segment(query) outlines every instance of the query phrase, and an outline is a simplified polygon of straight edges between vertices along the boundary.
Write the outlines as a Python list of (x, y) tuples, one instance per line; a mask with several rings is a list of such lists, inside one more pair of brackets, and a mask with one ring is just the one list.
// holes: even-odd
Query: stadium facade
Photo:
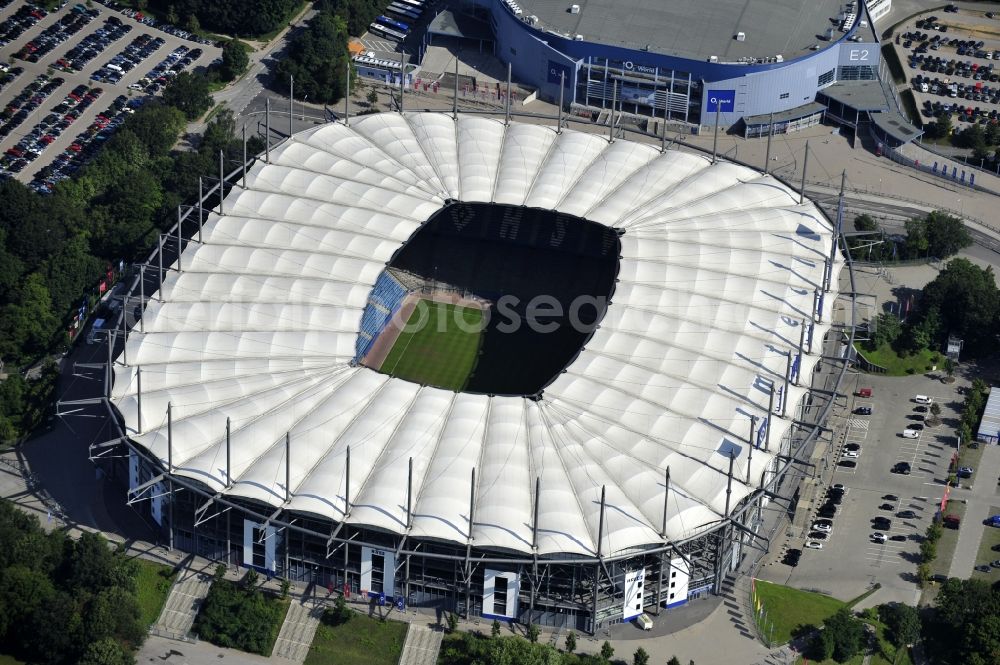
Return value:
[[(814, 205), (768, 174), (706, 157), (598, 135), (473, 115), (375, 114), (294, 134), (259, 157), (210, 211), (207, 197), (184, 216), (174, 254), (163, 248), (140, 271), (123, 311), (138, 320), (109, 335), (108, 404), (123, 436), (93, 447), (92, 458), (128, 490), (129, 500), (173, 547), (397, 606), (429, 606), (471, 615), (591, 631), (715, 592), (746, 555), (766, 547), (762, 513), (790, 466), (804, 435), (803, 411), (816, 395), (807, 386), (820, 359), (841, 267), (834, 228)], [(388, 376), (356, 362), (409, 289), (385, 268), (432, 217), (450, 207), (474, 204), (554, 212), (616, 230), (618, 259), (613, 298), (576, 356), (535, 395), (452, 392)], [(538, 248), (580, 255), (574, 227), (532, 236), (534, 218), (506, 212), (476, 231), (485, 242), (494, 232)]]
[(663, 118), (698, 126), (715, 126), (718, 108), (718, 124), (728, 127), (739, 123), (760, 124), (760, 117), (775, 113), (779, 132), (820, 122), (823, 109), (816, 94), (837, 82), (877, 81), (882, 67), (879, 41), (872, 22), (889, 12), (892, 0), (842, 0), (749, 2), (729, 0), (696, 3), (655, 0), (588, 0), (575, 5), (573, 0), (472, 0), (486, 14), (495, 36), (495, 56), (512, 65), (514, 78), (537, 89), (540, 97), (553, 101), (560, 99), (578, 109), (598, 111), (615, 107), (626, 113)]

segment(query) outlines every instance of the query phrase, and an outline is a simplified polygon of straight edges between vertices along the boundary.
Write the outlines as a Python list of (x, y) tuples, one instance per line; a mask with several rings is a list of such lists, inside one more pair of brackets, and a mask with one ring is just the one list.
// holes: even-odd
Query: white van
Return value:
[(107, 70), (108, 69), (122, 74), (123, 70), (120, 66), (112, 63), (110, 63), (106, 65)]
[(919, 404), (930, 404), (934, 401), (931, 397), (923, 395), (915, 395), (914, 401)]
[(904, 429), (902, 433), (902, 438), (915, 439), (919, 438), (920, 433), (918, 430), (908, 429)]
[(635, 625), (643, 630), (647, 631), (651, 630), (653, 626), (653, 622), (649, 616), (645, 614), (639, 614), (635, 619)]

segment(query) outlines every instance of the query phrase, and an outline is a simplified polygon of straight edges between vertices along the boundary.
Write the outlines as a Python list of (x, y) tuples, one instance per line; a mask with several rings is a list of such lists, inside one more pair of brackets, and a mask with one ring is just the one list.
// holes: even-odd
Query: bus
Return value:
[(369, 27), (369, 31), (377, 35), (400, 41), (402, 41), (406, 38), (405, 34), (391, 28), (373, 22)]
[(394, 0), (397, 2), (406, 6), (414, 8), (418, 10), (423, 10), (425, 4), (423, 0)]
[(408, 8), (405, 6), (395, 2), (393, 2), (387, 7), (387, 11), (415, 21), (419, 19), (420, 15), (420, 11), (413, 8)]
[(401, 32), (405, 34), (409, 32), (409, 26), (405, 23), (394, 20), (384, 15), (379, 15), (376, 20), (379, 23)]

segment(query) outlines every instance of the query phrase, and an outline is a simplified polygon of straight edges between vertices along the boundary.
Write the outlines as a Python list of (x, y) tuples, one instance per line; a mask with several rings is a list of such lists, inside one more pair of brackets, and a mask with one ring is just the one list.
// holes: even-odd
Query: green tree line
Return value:
[[(203, 76), (182, 74), (165, 91), (163, 100), (149, 103), (134, 113), (97, 154), (74, 178), (58, 184), (51, 195), (39, 195), (13, 179), (0, 182), (0, 292), (0, 355), (10, 379), (0, 384), (0, 442), (16, 438), (36, 424), (41, 406), (49, 401), (53, 380), (40, 388), (20, 378), (19, 371), (54, 350), (65, 348), (73, 316), (83, 299), (96, 297), (96, 285), (108, 267), (146, 252), (155, 242), (157, 233), (169, 229), (176, 219), (176, 206), (196, 197), (198, 175), (217, 175), (219, 150), (226, 151), (230, 165), (242, 157), (242, 144), (235, 137), (235, 124), (231, 114), (222, 113), (208, 127), (197, 152), (173, 150), (186, 121), (203, 113), (210, 101)], [(250, 151), (257, 152), (263, 145), (255, 139)]]
[(45, 534), (35, 517), (24, 514), (7, 500), (0, 501), (0, 651), (30, 663), (61, 665), (130, 665), (135, 662), (132, 653), (146, 637), (137, 596), (137, 564), (118, 551), (114, 551), (100, 534), (85, 533), (76, 542), (58, 530)]
[(231, 36), (254, 37), (271, 33), (285, 26), (302, 4), (301, 0), (154, 0), (147, 4), (173, 24), (190, 29), (202, 29)]

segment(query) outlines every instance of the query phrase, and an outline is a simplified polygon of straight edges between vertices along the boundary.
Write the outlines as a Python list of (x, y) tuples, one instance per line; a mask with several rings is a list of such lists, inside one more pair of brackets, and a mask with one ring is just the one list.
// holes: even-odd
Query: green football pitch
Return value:
[(464, 388), (476, 364), (482, 337), (483, 312), (478, 309), (421, 300), (408, 319), (406, 324), (380, 368), (383, 373), (417, 383), (429, 385), (449, 390), (460, 391)]

